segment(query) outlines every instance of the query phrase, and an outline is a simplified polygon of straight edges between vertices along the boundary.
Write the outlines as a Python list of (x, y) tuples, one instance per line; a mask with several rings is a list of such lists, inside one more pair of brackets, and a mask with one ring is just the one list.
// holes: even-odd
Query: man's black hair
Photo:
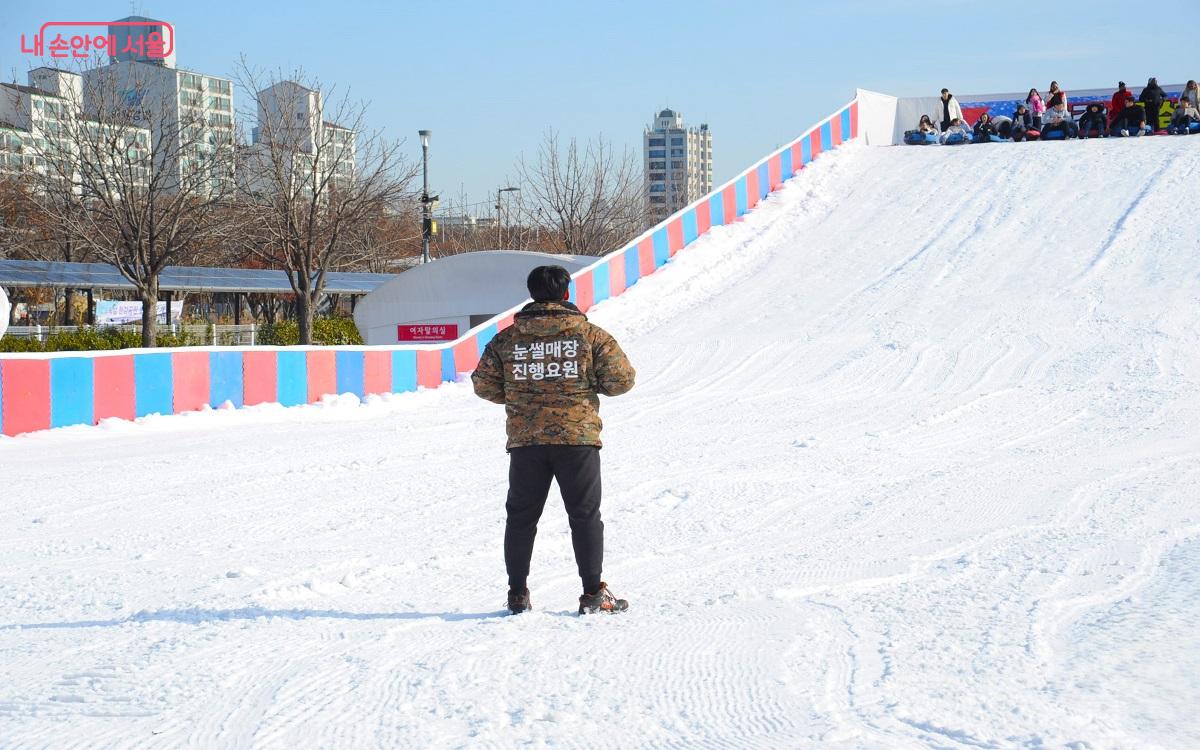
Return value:
[(533, 269), (527, 279), (527, 286), (532, 299), (537, 302), (563, 301), (569, 289), (570, 275), (566, 269), (560, 266), (553, 265), (551, 266), (540, 266)]

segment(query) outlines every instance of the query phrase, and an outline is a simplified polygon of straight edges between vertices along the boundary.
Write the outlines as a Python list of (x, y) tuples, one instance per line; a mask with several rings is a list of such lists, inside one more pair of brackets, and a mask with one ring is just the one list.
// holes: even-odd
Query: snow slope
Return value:
[(534, 553), (533, 614), (503, 618), (503, 410), (473, 398), (467, 384), (359, 403), (352, 396), (294, 410), (270, 407), (109, 423), (0, 440), (0, 747), (488, 747), (1175, 748), (1200, 746), (1200, 509), (1200, 242), (1192, 209), (1200, 176), (1200, 139), (1153, 139), (918, 149), (849, 147), (824, 156), (739, 224), (716, 229), (662, 270), (590, 315), (620, 338), (640, 371), (634, 392), (604, 403), (608, 582), (634, 606), (626, 617), (580, 619), (571, 614), (578, 591), (565, 517), (554, 494)]

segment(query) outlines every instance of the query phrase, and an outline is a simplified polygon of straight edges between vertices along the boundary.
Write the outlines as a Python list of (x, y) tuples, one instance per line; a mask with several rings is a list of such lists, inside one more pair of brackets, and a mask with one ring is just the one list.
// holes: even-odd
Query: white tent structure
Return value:
[(402, 344), (401, 327), (426, 326), (436, 329), (432, 336), (415, 340), (450, 340), (527, 298), (526, 278), (533, 268), (544, 265), (560, 265), (572, 273), (595, 261), (593, 257), (575, 256), (519, 251), (483, 251), (445, 257), (413, 268), (374, 290), (357, 303), (354, 314), (355, 324), (367, 345)]

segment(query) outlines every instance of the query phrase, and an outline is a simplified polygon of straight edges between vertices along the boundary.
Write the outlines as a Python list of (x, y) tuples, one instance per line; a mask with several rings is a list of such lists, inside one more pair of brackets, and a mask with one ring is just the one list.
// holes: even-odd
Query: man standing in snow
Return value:
[(944, 88), (940, 92), (941, 112), (941, 129), (944, 133), (948, 130), (955, 119), (961, 120), (963, 116), (961, 108), (958, 102), (949, 91), (948, 89)]
[(615, 597), (601, 579), (603, 555), (603, 526), (600, 513), (601, 492), (599, 395), (618, 396), (633, 388), (635, 371), (612, 335), (588, 322), (586, 316), (569, 301), (570, 274), (560, 266), (539, 266), (528, 275), (527, 286), (533, 301), (516, 314), (513, 325), (496, 335), (486, 346), (471, 380), (479, 397), (506, 407), (510, 463), (504, 548), (509, 587), (507, 607), (514, 614), (531, 609), (527, 580), (537, 526), (553, 479), (558, 483), (569, 518), (574, 552), (584, 591), (579, 600), (579, 614), (626, 611), (629, 602)]

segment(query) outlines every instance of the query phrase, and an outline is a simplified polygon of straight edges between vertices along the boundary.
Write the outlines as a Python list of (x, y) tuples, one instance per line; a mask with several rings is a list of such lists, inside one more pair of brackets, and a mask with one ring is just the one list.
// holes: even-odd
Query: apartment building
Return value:
[(292, 179), (304, 181), (329, 177), (334, 184), (348, 184), (355, 179), (356, 134), (352, 129), (325, 119), (325, 104), (321, 92), (293, 81), (280, 81), (256, 93), (258, 124), (252, 131), (252, 143), (238, 154), (243, 170), (243, 183), (253, 191), (261, 189), (265, 178), (263, 171), (282, 165)]
[[(180, 183), (201, 174), (212, 189), (220, 188), (224, 182), (233, 180), (234, 109), (232, 80), (179, 68), (157, 61), (134, 59), (117, 59), (107, 65), (83, 71), (84, 113), (92, 117), (119, 107), (134, 115), (135, 121), (149, 129), (155, 139), (166, 138), (155, 150), (156, 169), (164, 170)], [(228, 164), (228, 171), (211, 169), (208, 163), (219, 158)]]
[[(123, 146), (128, 152), (113, 153), (111, 158), (125, 162), (131, 157), (134, 162), (147, 156), (150, 145), (150, 130), (142, 127), (116, 126), (84, 117), (82, 104), (83, 96), (81, 76), (73, 72), (42, 66), (28, 73), (28, 85), (0, 84), (0, 174), (11, 178), (31, 180), (47, 173), (46, 155), (56, 153), (68, 153), (78, 160), (81, 142), (108, 143), (113, 135), (121, 134), (126, 141)], [(147, 180), (150, 172), (146, 168), (141, 176)]]
[(656, 223), (701, 197), (712, 190), (712, 136), (706, 123), (696, 128), (686, 128), (681, 113), (668, 108), (658, 112), (652, 124), (644, 129), (643, 139), (645, 187), (649, 225)]

